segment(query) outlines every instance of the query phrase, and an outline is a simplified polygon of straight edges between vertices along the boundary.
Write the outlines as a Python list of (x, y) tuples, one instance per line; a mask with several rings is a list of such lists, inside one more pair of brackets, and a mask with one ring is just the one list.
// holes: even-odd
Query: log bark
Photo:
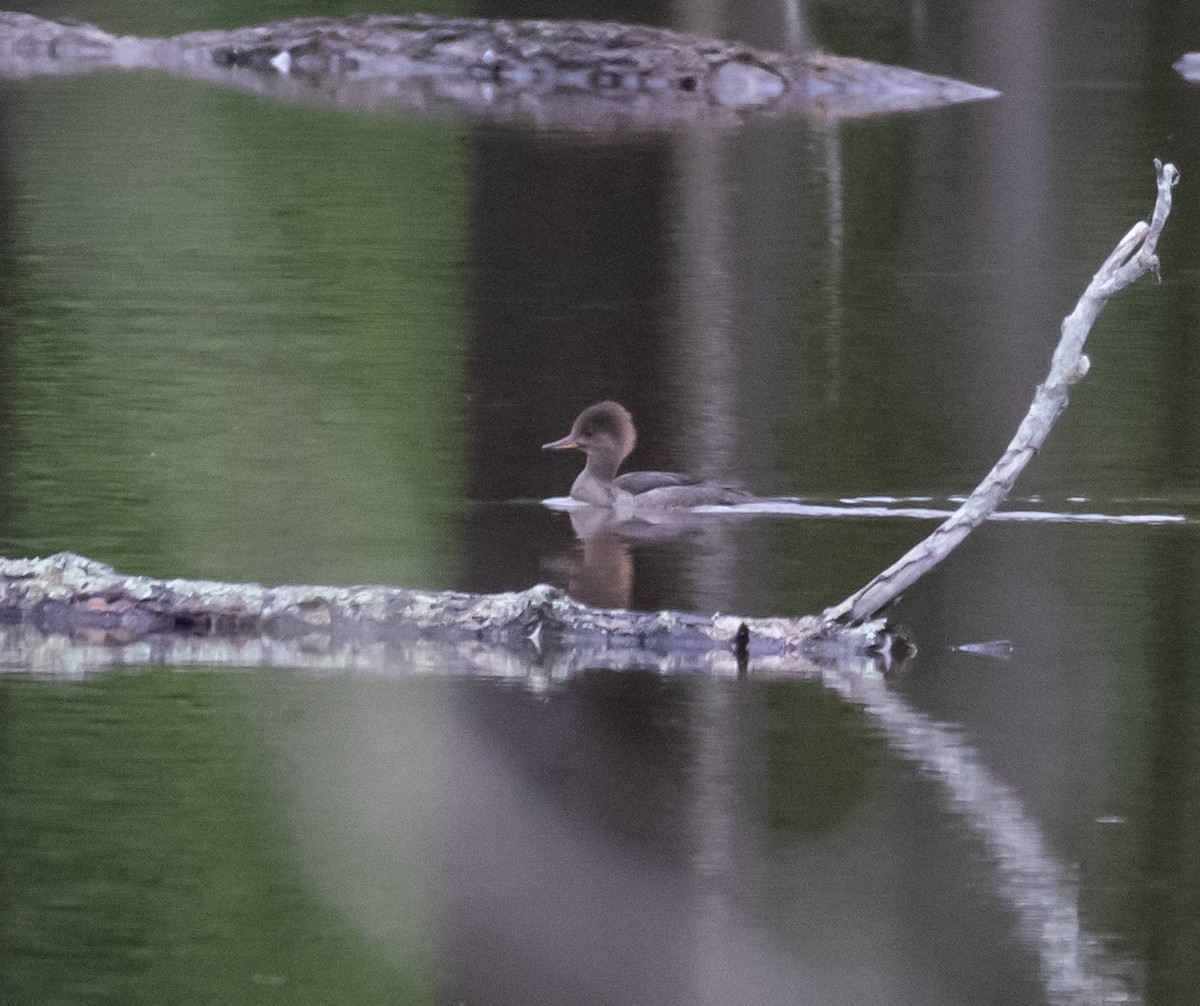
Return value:
[(217, 81), (284, 101), (372, 108), (398, 108), (437, 114), (453, 108), (487, 118), (572, 130), (668, 129), (700, 125), (735, 125), (749, 116), (852, 116), (926, 107), (993, 97), (999, 92), (902, 68), (816, 52), (780, 53), (649, 26), (580, 21), (513, 21), (421, 15), (360, 17), (344, 20), (310, 17), (227, 30), (199, 31), (162, 39), (115, 36), (89, 24), (50, 21), (26, 14), (0, 12), (0, 78), (87, 73), (103, 67), (150, 68)]
[(1159, 276), (1159, 262), (1154, 250), (1171, 209), (1172, 191), (1180, 178), (1175, 166), (1155, 160), (1158, 193), (1150, 222), (1139, 221), (1116, 246), (1089, 283), (1072, 312), (1062, 323), (1060, 340), (1054, 352), (1047, 379), (1038, 387), (1028, 411), (1002, 457), (956, 512), (926, 538), (863, 587), (823, 613), (824, 620), (853, 624), (877, 615), (946, 556), (1003, 501), (1068, 404), (1068, 389), (1086, 375), (1091, 364), (1082, 350), (1097, 316), (1111, 297), (1149, 272)]

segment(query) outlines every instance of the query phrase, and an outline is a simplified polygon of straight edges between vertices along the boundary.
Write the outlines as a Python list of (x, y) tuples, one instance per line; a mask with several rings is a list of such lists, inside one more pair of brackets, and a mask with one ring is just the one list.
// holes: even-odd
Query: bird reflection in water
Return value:
[(711, 529), (715, 516), (710, 513), (699, 514), (676, 510), (648, 516), (628, 517), (607, 508), (588, 506), (571, 510), (568, 514), (576, 541), (548, 559), (547, 566), (573, 598), (594, 607), (611, 608), (629, 608), (633, 606), (634, 566), (634, 551), (639, 546), (664, 544)]

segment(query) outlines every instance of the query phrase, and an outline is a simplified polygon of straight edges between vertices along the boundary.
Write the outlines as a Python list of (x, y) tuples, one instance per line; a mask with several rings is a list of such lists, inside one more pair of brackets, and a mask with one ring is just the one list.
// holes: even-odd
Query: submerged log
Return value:
[(0, 77), (80, 74), (106, 67), (162, 69), (178, 75), (218, 81), (282, 100), (353, 107), (414, 109), (434, 113), (451, 107), (488, 118), (578, 130), (653, 129), (702, 124), (737, 124), (749, 115), (842, 117), (921, 108), (994, 97), (997, 91), (907, 69), (811, 51), (796, 54), (770, 52), (731, 42), (648, 26), (580, 21), (513, 21), (414, 14), (365, 16), (344, 20), (308, 17), (228, 30), (197, 31), (163, 39), (115, 36), (89, 24), (50, 21), (26, 14), (0, 12)]

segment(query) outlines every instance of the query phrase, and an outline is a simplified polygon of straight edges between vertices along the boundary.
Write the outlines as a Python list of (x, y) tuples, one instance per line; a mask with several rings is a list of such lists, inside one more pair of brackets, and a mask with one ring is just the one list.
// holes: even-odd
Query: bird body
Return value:
[(617, 475), (618, 467), (632, 451), (636, 443), (636, 430), (629, 412), (615, 401), (604, 401), (588, 407), (579, 414), (566, 437), (543, 445), (544, 450), (580, 449), (588, 456), (585, 467), (572, 485), (571, 496), (583, 502), (622, 509), (653, 510), (740, 503), (755, 499), (751, 494), (742, 489), (673, 472), (655, 471), (638, 471)]

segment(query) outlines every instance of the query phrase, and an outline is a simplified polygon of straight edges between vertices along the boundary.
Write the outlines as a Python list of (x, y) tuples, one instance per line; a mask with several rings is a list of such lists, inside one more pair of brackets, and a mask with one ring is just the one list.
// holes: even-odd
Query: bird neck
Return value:
[(611, 483), (615, 478), (620, 464), (623, 459), (617, 456), (615, 452), (601, 451), (594, 451), (588, 454), (584, 472), (593, 479), (606, 483)]

